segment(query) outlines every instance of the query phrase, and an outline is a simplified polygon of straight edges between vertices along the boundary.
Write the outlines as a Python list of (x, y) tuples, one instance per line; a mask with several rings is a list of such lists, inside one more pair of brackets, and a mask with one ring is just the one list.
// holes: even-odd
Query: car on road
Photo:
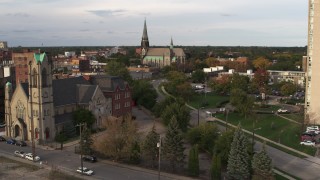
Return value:
[[(28, 160), (33, 161), (33, 154), (31, 153), (27, 153), (26, 155), (25, 153), (25, 158)], [(35, 156), (34, 159), (34, 161), (39, 161), (40, 159), (40, 157), (39, 156)]]
[(315, 146), (315, 142), (309, 141), (303, 141), (299, 143), (301, 144), (299, 145), (313, 146)]
[(280, 113), (289, 113), (289, 110), (281, 108), (282, 109), (278, 109), (277, 112)]
[(94, 156), (90, 155), (86, 155), (81, 158), (85, 161), (87, 161), (92, 162), (92, 163), (97, 161), (97, 158)]
[(89, 176), (93, 175), (94, 172), (91, 170), (85, 167), (81, 168), (82, 167), (78, 167), (78, 169), (76, 171), (81, 174), (84, 174)]
[(9, 139), (5, 142), (8, 144), (15, 145), (16, 141), (15, 139)]
[(27, 143), (24, 141), (18, 141), (14, 144), (17, 146), (24, 147), (22, 146), (27, 146)]
[(4, 137), (0, 136), (0, 141), (6, 141), (6, 139)]
[(14, 155), (22, 158), (25, 158), (25, 152), (23, 151), (16, 150), (15, 152), (14, 150)]

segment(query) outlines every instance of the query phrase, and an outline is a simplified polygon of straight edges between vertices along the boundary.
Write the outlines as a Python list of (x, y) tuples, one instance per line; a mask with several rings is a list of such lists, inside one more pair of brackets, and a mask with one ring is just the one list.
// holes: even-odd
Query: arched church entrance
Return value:
[(20, 129), (19, 125), (15, 125), (14, 132), (15, 132), (14, 136), (15, 138), (19, 136), (20, 136)]

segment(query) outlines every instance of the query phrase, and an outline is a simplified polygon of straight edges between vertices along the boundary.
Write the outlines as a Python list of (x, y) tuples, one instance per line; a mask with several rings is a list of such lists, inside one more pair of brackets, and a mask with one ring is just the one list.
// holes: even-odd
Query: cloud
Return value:
[(28, 30), (12, 30), (12, 32), (18, 33), (22, 33), (31, 32)]
[(26, 13), (7, 13), (6, 16), (15, 17), (29, 17), (30, 15)]
[(127, 11), (120, 9), (116, 10), (90, 10), (86, 11), (100, 17), (106, 17), (118, 15), (122, 15)]
[(220, 16), (227, 17), (234, 16), (231, 14), (225, 13), (221, 13)]

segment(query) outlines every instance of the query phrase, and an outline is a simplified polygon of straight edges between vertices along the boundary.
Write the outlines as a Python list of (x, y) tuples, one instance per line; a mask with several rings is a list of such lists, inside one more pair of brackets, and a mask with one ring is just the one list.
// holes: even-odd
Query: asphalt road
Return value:
[[(114, 164), (110, 164), (106, 162), (97, 160), (99, 161), (95, 163), (83, 162), (83, 165), (88, 168), (93, 170), (95, 174), (89, 179), (95, 179), (114, 180), (118, 179), (124, 180), (122, 179), (139, 180), (145, 180), (158, 179), (158, 175), (157, 171), (143, 170), (140, 168), (128, 168), (128, 166), (119, 166)], [(37, 148), (36, 153), (41, 159), (43, 163), (47, 162), (47, 165), (56, 168), (65, 170), (70, 172), (76, 174), (76, 168), (80, 166), (80, 156), (72, 152), (74, 151), (62, 150), (63, 151), (57, 150), (46, 150)], [(12, 145), (7, 144), (4, 142), (0, 142), (0, 152), (9, 156), (14, 156), (13, 152), (16, 150), (21, 150), (25, 152), (32, 152), (31, 147), (27, 146), (28, 147), (19, 147)], [(161, 179), (168, 180), (174, 178), (169, 177), (162, 173)], [(29, 160), (23, 159), (27, 162)], [(86, 179), (88, 177), (84, 176)]]

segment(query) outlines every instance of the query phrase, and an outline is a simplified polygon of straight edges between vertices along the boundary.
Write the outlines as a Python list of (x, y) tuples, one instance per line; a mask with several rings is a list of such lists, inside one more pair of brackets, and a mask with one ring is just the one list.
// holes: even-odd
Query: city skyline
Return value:
[(112, 45), (119, 46), (139, 46), (141, 41), (144, 18), (147, 22), (150, 46), (168, 46), (172, 36), (174, 45), (219, 46), (307, 46), (308, 1), (288, 0), (277, 1), (273, 0), (264, 0), (260, 1), (244, 0), (240, 2), (228, 0), (218, 0), (214, 1), (206, 0), (195, 1), (187, 0), (177, 0), (173, 2), (166, 0), (160, 2), (153, 0), (146, 1), (142, 0), (131, 1), (125, 0), (111, 1), (93, 0), (89, 1), (81, 0), (58, 0), (54, 1), (44, 0), (31, 0), (27, 1), (11, 0), (0, 0), (0, 16), (2, 20), (2, 27), (0, 31), (0, 40), (7, 41), (10, 47), (15, 46), (108, 46)]

